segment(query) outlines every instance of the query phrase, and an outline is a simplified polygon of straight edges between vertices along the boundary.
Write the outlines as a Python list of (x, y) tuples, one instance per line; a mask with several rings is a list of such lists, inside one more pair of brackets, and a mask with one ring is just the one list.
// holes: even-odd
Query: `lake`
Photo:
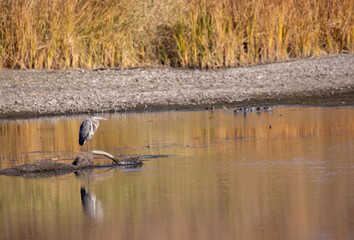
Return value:
[[(100, 122), (100, 126), (89, 144), (90, 149), (102, 150), (121, 157), (143, 155), (144, 165), (138, 168), (101, 168), (48, 177), (18, 177), (0, 176), (0, 239), (354, 239), (354, 107), (275, 106), (272, 112), (234, 114), (232, 109), (186, 111), (136, 112), (100, 115), (109, 120)], [(37, 119), (0, 120), (0, 169), (46, 159), (69, 163), (82, 151), (87, 151), (87, 146), (78, 146), (78, 134), (80, 125), (86, 115), (62, 117), (45, 117)], [(110, 163), (108, 159), (97, 157), (94, 161), (100, 164)]]

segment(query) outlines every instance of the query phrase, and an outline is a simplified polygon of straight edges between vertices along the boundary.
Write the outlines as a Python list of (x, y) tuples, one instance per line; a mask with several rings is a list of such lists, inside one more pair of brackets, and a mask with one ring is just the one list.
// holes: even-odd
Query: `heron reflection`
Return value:
[(88, 216), (94, 219), (100, 220), (103, 219), (104, 215), (103, 210), (101, 203), (96, 197), (96, 195), (90, 192), (89, 189), (85, 188), (86, 187), (81, 187), (80, 191), (81, 195), (81, 199), (84, 211)]
[(103, 208), (101, 202), (99, 201), (94, 193), (90, 192), (90, 181), (92, 177), (93, 171), (93, 169), (87, 169), (83, 170), (75, 171), (75, 175), (79, 178), (86, 181), (87, 179), (87, 188), (85, 187), (81, 187), (80, 192), (81, 196), (81, 200), (84, 211), (87, 216), (93, 219), (100, 220), (102, 220), (104, 216)]

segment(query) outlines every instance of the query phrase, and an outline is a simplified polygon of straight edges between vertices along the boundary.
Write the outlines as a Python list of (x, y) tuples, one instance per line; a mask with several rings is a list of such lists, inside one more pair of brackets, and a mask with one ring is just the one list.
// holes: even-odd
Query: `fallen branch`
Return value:
[(73, 165), (81, 167), (94, 165), (93, 164), (93, 154), (98, 155), (104, 156), (112, 160), (116, 165), (135, 166), (140, 166), (143, 164), (141, 158), (141, 156), (137, 156), (125, 158), (121, 160), (111, 154), (104, 151), (98, 150), (94, 150), (91, 152), (87, 152), (81, 153), (78, 155), (73, 163)]
[(115, 164), (119, 164), (120, 161), (115, 157), (111, 154), (104, 151), (98, 150), (93, 150), (92, 152), (93, 154), (107, 156), (105, 157), (109, 158), (115, 162)]

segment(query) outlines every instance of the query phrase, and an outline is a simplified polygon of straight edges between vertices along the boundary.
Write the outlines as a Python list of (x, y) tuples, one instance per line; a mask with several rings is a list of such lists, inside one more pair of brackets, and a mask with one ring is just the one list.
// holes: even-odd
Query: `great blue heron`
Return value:
[[(104, 118), (96, 115), (95, 115), (88, 118), (83, 121), (80, 127), (79, 138), (79, 144), (84, 146), (85, 142), (92, 138), (95, 132), (99, 126), (99, 120), (108, 120)], [(87, 151), (88, 151), (89, 146), (87, 141)]]

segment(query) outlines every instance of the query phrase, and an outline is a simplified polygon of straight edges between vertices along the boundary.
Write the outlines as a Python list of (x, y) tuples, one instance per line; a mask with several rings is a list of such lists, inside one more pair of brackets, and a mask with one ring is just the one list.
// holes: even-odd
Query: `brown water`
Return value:
[[(31, 178), (0, 176), (0, 239), (354, 239), (354, 107), (337, 108), (292, 106), (288, 107), (276, 107), (272, 113), (233, 114), (231, 110), (172, 112), (128, 113), (103, 116), (109, 120), (102, 122), (89, 147), (106, 151), (116, 155), (148, 155), (143, 167), (134, 169), (112, 168), (97, 169), (90, 173), (69, 174), (47, 178)], [(87, 149), (78, 145), (78, 129), (84, 116), (7, 121), (0, 121), (0, 169), (44, 159), (52, 159), (64, 162), (71, 162), (79, 152)], [(81, 201), (80, 187), (90, 188), (91, 200)], [(108, 161), (103, 159), (96, 159), (97, 163)]]

